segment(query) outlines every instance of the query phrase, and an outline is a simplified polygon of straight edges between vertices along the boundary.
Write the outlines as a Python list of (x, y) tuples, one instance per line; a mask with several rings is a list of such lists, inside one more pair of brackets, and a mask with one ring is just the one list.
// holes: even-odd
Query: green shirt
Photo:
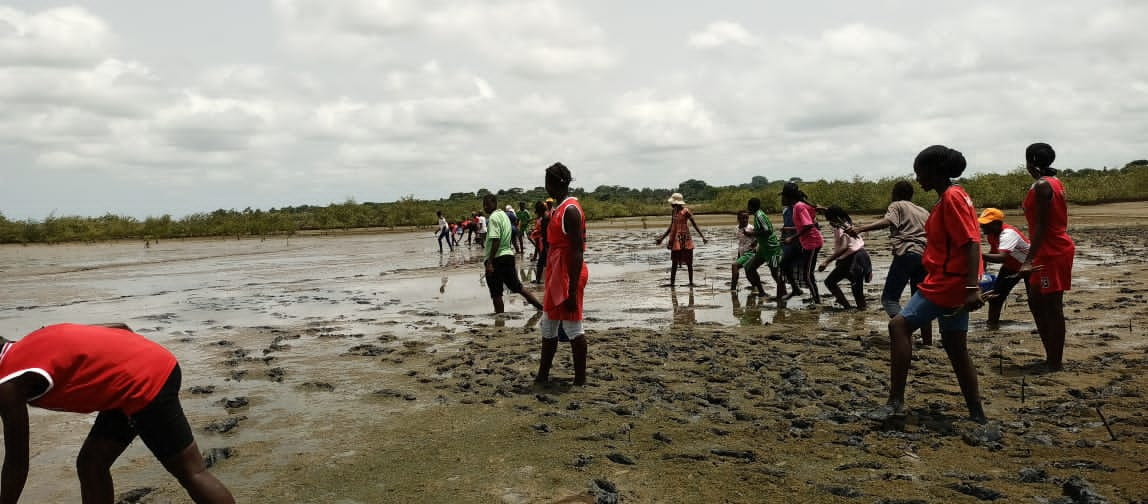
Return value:
[(757, 250), (758, 255), (765, 257), (780, 255), (781, 251), (780, 241), (769, 219), (763, 210), (758, 210), (754, 216), (754, 233), (758, 243)]
[(524, 208), (517, 213), (519, 220), (519, 227), (520, 231), (524, 232), (530, 229), (533, 225), (532, 214)]
[[(507, 255), (514, 255), (513, 245), (511, 241), (512, 233), (512, 226), (508, 216), (503, 210), (496, 210), (490, 214), (487, 223), (487, 234), (484, 245), (485, 250), (484, 257), (487, 260)], [(496, 251), (491, 251), (492, 243), (495, 239), (499, 240), (499, 249)]]

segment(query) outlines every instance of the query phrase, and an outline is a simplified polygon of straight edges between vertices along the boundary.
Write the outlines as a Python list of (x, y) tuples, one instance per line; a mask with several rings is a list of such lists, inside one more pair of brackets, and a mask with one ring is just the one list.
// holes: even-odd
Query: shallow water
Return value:
[[(229, 416), (217, 403), (224, 397), (247, 396), (259, 413), (243, 419), (237, 432), (220, 435), (195, 430), (201, 446), (260, 446), (269, 465), (288, 463), (293, 457), (322, 450), (324, 433), (357, 420), (386, 418), (388, 410), (417, 407), (416, 401), (365, 409), (357, 401), (388, 384), (388, 365), (364, 356), (362, 366), (347, 370), (337, 358), (351, 343), (428, 340), (427, 335), (458, 334), (460, 343), (473, 327), (491, 326), (533, 331), (537, 314), (516, 295), (507, 294), (507, 314), (495, 317), (481, 272), (481, 249), (464, 245), (441, 256), (429, 232), (239, 240), (200, 240), (78, 245), (0, 247), (0, 271), (7, 287), (0, 292), (0, 333), (14, 339), (44, 325), (61, 322), (123, 322), (174, 351), (185, 369), (185, 387), (214, 384), (220, 389), (212, 395), (184, 395), (184, 403), (194, 427)], [(686, 288), (686, 271), (678, 272), (678, 288), (661, 287), (668, 281), (669, 253), (653, 244), (658, 231), (627, 229), (590, 230), (586, 257), (591, 274), (585, 309), (588, 327), (598, 331), (620, 326), (667, 330), (685, 325), (746, 326), (773, 324), (813, 326), (824, 332), (866, 334), (883, 341), (887, 319), (877, 303), (890, 255), (884, 233), (871, 237), (868, 246), (874, 260), (874, 281), (865, 287), (870, 307), (862, 313), (829, 309), (777, 309), (776, 304), (748, 297), (743, 276), (740, 291), (729, 290), (730, 262), (735, 250), (732, 225), (705, 229), (712, 241), (696, 250), (695, 288)], [(42, 501), (74, 501), (76, 485), (51, 485), (52, 481), (73, 481), (71, 464), (93, 417), (33, 410), (33, 467), (26, 498)], [(116, 477), (120, 489), (157, 484), (158, 467), (138, 442), (130, 449)], [(1091, 279), (1091, 272), (1120, 261), (1111, 251), (1080, 247), (1074, 286), (1080, 290), (1109, 289)], [(1022, 303), (1006, 307), (1003, 332), (1026, 338), (1031, 327)], [(299, 336), (284, 342), (306, 352), (269, 352), (276, 336)], [(271, 367), (285, 368), (289, 378), (279, 384), (265, 374)], [(336, 393), (318, 393), (306, 387), (309, 382), (332, 385)], [(523, 256), (518, 257), (524, 282), (534, 277)], [(261, 471), (243, 474), (248, 485), (259, 485)], [(282, 328), (309, 328), (301, 333), (285, 332)], [(265, 356), (276, 358), (266, 364), (257, 360)], [(1113, 343), (1132, 346), (1133, 339)]]

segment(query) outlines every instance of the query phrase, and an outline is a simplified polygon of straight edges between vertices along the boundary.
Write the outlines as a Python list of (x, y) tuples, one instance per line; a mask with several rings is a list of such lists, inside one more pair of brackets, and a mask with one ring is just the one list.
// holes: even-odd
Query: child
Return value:
[(777, 295), (779, 303), (783, 301), (785, 290), (785, 283), (781, 276), (779, 269), (782, 253), (781, 244), (767, 216), (761, 209), (760, 200), (756, 198), (752, 198), (747, 201), (747, 210), (753, 217), (752, 229), (745, 234), (751, 234), (757, 242), (753, 257), (745, 264), (746, 276), (754, 290), (755, 295), (763, 298), (767, 297), (762, 284), (758, 270), (763, 264), (768, 266), (777, 287)]
[(704, 244), (708, 242), (694, 220), (691, 212), (685, 205), (684, 199), (681, 193), (673, 193), (667, 201), (671, 205), (672, 211), (671, 223), (664, 234), (656, 240), (656, 245), (660, 245), (663, 240), (668, 236), (667, 248), (671, 251), (671, 261), (670, 282), (667, 286), (674, 287), (676, 280), (676, 272), (680, 264), (685, 264), (687, 268), (690, 288), (694, 286), (693, 275), (693, 255), (694, 245), (688, 225), (692, 225), (702, 239)]
[(732, 291), (736, 291), (740, 275), (741, 268), (745, 266), (754, 255), (756, 247), (756, 241), (753, 236), (754, 226), (748, 223), (749, 215), (747, 211), (742, 210), (737, 213), (737, 226), (736, 230), (737, 250), (734, 261), (731, 268), (732, 274), (730, 286)]
[(834, 230), (834, 252), (821, 263), (818, 270), (823, 272), (832, 261), (836, 261), (834, 269), (825, 280), (825, 284), (838, 303), (846, 309), (852, 308), (838, 284), (843, 279), (849, 280), (856, 307), (860, 310), (865, 310), (867, 306), (864, 296), (863, 284), (872, 279), (872, 265), (868, 254), (864, 247), (864, 240), (859, 236), (853, 237), (845, 231), (854, 225), (848, 213), (838, 206), (831, 206), (826, 212), (826, 217)]
[(138, 435), (169, 473), (175, 476), (195, 503), (235, 503), (226, 487), (208, 471), (179, 401), (181, 373), (177, 360), (167, 349), (133, 332), (124, 324), (91, 325), (57, 324), (39, 329), (14, 342), (0, 339), (0, 415), (3, 419), (5, 452), (1, 493), (5, 502), (17, 502), (27, 477), (29, 457), (28, 406), (79, 413), (99, 412), (75, 460), (83, 502), (112, 502), (115, 491), (109, 468)]
[(1018, 272), (1022, 264), (1026, 259), (1029, 251), (1029, 241), (1018, 229), (1003, 222), (1004, 215), (1001, 210), (994, 208), (986, 208), (977, 220), (990, 246), (990, 252), (982, 254), (983, 261), (1002, 264), (995, 281), (990, 287), (994, 296), (988, 302), (989, 307), (987, 325), (989, 329), (997, 329), (1003, 305), (1011, 291), (1022, 279)]
[(792, 207), (794, 226), (793, 230), (794, 234), (786, 239), (784, 243), (800, 245), (800, 253), (796, 261), (799, 272), (798, 276), (810, 291), (811, 300), (813, 304), (820, 304), (821, 300), (814, 274), (817, 259), (824, 241), (816, 220), (816, 208), (807, 201), (805, 193), (801, 191), (795, 182), (787, 182), (783, 187), (781, 195), (783, 205)]

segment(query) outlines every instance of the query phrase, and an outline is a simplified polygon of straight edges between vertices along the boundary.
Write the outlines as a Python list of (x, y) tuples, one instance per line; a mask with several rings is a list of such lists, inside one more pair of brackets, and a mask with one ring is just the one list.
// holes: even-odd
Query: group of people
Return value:
[[(1064, 188), (1052, 166), (1056, 153), (1047, 143), (1034, 143), (1025, 150), (1026, 168), (1034, 180), (1022, 204), (1030, 237), (1006, 222), (1002, 210), (988, 207), (978, 215), (971, 197), (954, 181), (967, 167), (962, 153), (939, 144), (923, 149), (914, 160), (914, 177), (923, 190), (935, 192), (939, 199), (931, 211), (912, 203), (914, 188), (909, 181), (899, 181), (893, 186), (891, 203), (882, 219), (856, 226), (847, 212), (838, 206), (818, 207), (809, 202), (796, 183), (786, 183), (780, 195), (783, 208), (780, 234), (774, 228), (757, 198), (749, 199), (745, 210), (738, 213), (737, 248), (732, 267), (731, 289), (736, 289), (742, 269), (754, 295), (768, 300), (758, 269), (767, 265), (776, 287), (778, 305), (808, 290), (808, 303), (822, 303), (814, 272), (834, 267), (823, 282), (838, 304), (846, 308), (866, 309), (863, 285), (872, 279), (873, 267), (861, 234), (870, 231), (889, 228), (893, 255), (881, 297), (881, 305), (888, 316), (891, 345), (891, 387), (887, 405), (872, 415), (881, 419), (903, 412), (905, 385), (912, 354), (912, 333), (920, 330), (923, 344), (932, 345), (932, 321), (938, 321), (942, 344), (952, 364), (972, 419), (984, 421), (975, 369), (966, 349), (969, 313), (989, 304), (987, 328), (998, 329), (1003, 304), (1015, 285), (1025, 282), (1028, 304), (1046, 353), (1045, 369), (1053, 372), (1062, 369), (1065, 332), (1063, 293), (1070, 289), (1075, 245), (1067, 233), (1067, 208)], [(693, 242), (689, 228), (690, 224), (705, 241), (681, 195), (675, 192), (668, 200), (672, 208), (671, 225), (656, 243), (668, 237), (671, 254), (670, 286), (675, 285), (675, 271), (682, 265), (686, 266), (693, 286)], [(825, 242), (816, 219), (821, 212), (833, 229), (833, 250), (823, 261), (817, 261)], [(995, 275), (985, 275), (984, 263), (1001, 263), (1000, 271)], [(854, 305), (850, 303), (838, 284), (849, 281)], [(907, 285), (912, 296), (904, 307), (899, 301)], [(987, 253), (982, 250), (982, 232), (990, 245)]]
[[(482, 212), (474, 211), (469, 217), (465, 217), (457, 222), (448, 221), (441, 210), (436, 211), (437, 225), (434, 233), (438, 241), (439, 253), (443, 254), (445, 250), (443, 246), (444, 240), (452, 253), (455, 246), (460, 246), (465, 235), (467, 245), (485, 245), (489, 231), (489, 211), (484, 208)], [(536, 226), (536, 221), (526, 207), (526, 202), (519, 202), (519, 208), (517, 212), (512, 205), (507, 205), (502, 209), (510, 223), (511, 239), (508, 244), (516, 254), (525, 254), (524, 237), (528, 237), (537, 251), (538, 247), (537, 239), (531, 236)], [(537, 204), (534, 210), (538, 211)]]

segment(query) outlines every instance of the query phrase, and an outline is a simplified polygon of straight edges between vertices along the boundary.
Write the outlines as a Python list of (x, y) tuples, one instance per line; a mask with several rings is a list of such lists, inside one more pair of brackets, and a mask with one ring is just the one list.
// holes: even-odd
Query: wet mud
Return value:
[[(184, 366), (184, 407), (211, 468), (243, 502), (888, 502), (1136, 502), (1148, 499), (1148, 437), (1145, 320), (1148, 235), (1143, 228), (1118, 228), (1099, 218), (1072, 231), (1078, 245), (1073, 292), (1067, 293), (1068, 340), (1064, 372), (1042, 372), (1043, 352), (1019, 288), (1006, 305), (1000, 330), (986, 330), (983, 311), (973, 314), (969, 339), (990, 424), (970, 423), (944, 350), (917, 345), (907, 389), (907, 416), (877, 423), (864, 414), (883, 403), (888, 383), (887, 319), (876, 303), (890, 255), (880, 233), (868, 240), (877, 278), (865, 288), (872, 309), (862, 312), (795, 304), (784, 309), (727, 286), (733, 235), (720, 220), (705, 226), (712, 243), (698, 249), (694, 288), (667, 288), (668, 252), (652, 245), (659, 226), (591, 229), (586, 311), (590, 354), (588, 387), (573, 387), (569, 346), (560, 347), (550, 385), (535, 386), (539, 314), (511, 294), (506, 315), (493, 316), (474, 247), (439, 258), (433, 240), (420, 234), (299, 238), (284, 242), (165, 242), (142, 252), (125, 245), (1, 249), (11, 289), (0, 295), (0, 330), (18, 336), (46, 323), (123, 321), (173, 350)], [(77, 501), (73, 461), (93, 417), (33, 410), (32, 467), (26, 497), (37, 502)], [(121, 502), (186, 502), (186, 497), (138, 442), (112, 468)]]

